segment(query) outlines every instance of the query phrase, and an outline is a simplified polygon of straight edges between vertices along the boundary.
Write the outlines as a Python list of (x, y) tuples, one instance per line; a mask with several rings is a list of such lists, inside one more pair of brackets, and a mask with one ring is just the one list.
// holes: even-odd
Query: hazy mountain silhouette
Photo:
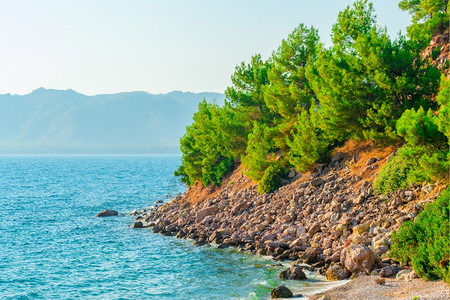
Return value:
[(217, 93), (188, 93), (176, 91), (166, 94), (151, 94), (144, 92), (128, 92), (106, 95), (87, 96), (71, 90), (55, 90), (40, 88), (27, 95), (0, 95), (0, 154), (12, 154), (27, 153), (34, 154), (45, 153), (49, 154), (56, 153), (134, 153), (138, 154), (179, 153), (179, 138), (184, 134), (186, 126), (191, 123), (193, 114), (197, 109), (198, 103), (204, 99), (210, 102), (216, 100), (219, 104), (223, 103), (224, 95)]

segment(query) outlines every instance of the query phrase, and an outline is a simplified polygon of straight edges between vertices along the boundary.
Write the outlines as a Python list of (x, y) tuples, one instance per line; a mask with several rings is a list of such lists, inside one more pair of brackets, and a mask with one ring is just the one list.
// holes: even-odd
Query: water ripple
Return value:
[[(159, 199), (167, 199), (166, 195), (182, 192), (185, 187), (171, 175), (179, 163), (179, 157), (20, 157), (0, 157), (0, 299), (7, 299), (256, 299), (267, 298), (270, 289), (281, 282), (276, 278), (280, 268), (270, 267), (267, 260), (228, 249), (224, 250), (210, 247), (194, 247), (191, 242), (154, 234), (147, 230), (136, 230), (129, 227), (132, 217), (93, 218), (96, 213), (106, 208), (116, 209), (123, 214), (135, 208), (147, 207)], [(292, 289), (301, 289), (302, 285), (298, 283), (287, 283)]]

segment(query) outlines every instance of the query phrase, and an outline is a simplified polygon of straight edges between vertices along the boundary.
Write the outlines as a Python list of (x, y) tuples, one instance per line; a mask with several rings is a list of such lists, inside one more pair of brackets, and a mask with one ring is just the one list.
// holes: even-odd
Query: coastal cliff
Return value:
[(245, 171), (241, 166), (225, 178), (221, 186), (205, 188), (198, 184), (189, 188), (184, 195), (137, 217), (137, 221), (142, 222), (144, 227), (153, 227), (153, 232), (195, 240), (198, 245), (209, 243), (217, 244), (219, 248), (234, 246), (240, 250), (262, 255), (269, 255), (278, 260), (299, 260), (306, 263), (331, 280), (348, 278), (353, 274), (368, 274), (377, 269), (382, 275), (389, 276), (396, 273), (405, 267), (390, 259), (388, 255), (391, 233), (400, 227), (401, 223), (414, 218), (427, 202), (431, 202), (444, 187), (432, 185), (417, 185), (410, 189), (399, 191), (385, 195), (375, 195), (372, 186), (376, 174), (396, 150), (395, 146), (384, 148), (376, 148), (370, 142), (360, 143), (349, 141), (341, 148), (337, 148), (329, 163), (316, 165), (309, 171), (302, 174), (292, 171), (282, 187), (269, 194), (257, 194), (257, 185), (244, 175)]

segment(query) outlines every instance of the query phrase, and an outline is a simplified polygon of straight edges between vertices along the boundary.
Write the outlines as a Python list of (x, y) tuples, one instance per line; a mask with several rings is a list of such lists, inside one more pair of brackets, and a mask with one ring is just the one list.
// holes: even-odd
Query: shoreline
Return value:
[[(260, 195), (256, 191), (257, 186), (243, 174), (241, 167), (224, 179), (220, 187), (204, 187), (199, 184), (192, 186), (181, 196), (136, 217), (139, 227), (152, 227), (154, 233), (194, 240), (196, 245), (216, 244), (218, 248), (236, 247), (240, 251), (263, 256), (272, 256), (274, 260), (309, 264), (313, 271), (325, 276), (329, 280), (338, 280), (382, 273), (384, 277), (395, 276), (399, 271), (407, 272), (411, 269), (389, 258), (390, 236), (404, 222), (414, 218), (427, 202), (432, 202), (442, 187), (430, 185), (418, 186), (386, 195), (374, 195), (372, 183), (378, 171), (394, 152), (394, 148), (377, 149), (368, 144), (358, 144), (339, 149), (328, 164), (318, 164), (313, 171), (302, 174), (292, 171), (284, 185), (273, 193)], [(414, 278), (415, 272), (409, 272), (409, 276)]]
[(412, 299), (416, 298), (422, 300), (449, 300), (449, 286), (445, 283), (441, 281), (425, 281), (422, 279), (403, 280), (391, 278), (386, 278), (385, 284), (380, 285), (375, 282), (378, 276), (372, 276), (359, 277), (341, 286), (330, 289), (324, 292), (318, 293), (308, 297), (309, 300), (317, 300), (326, 299), (330, 300), (339, 299), (354, 300), (365, 299), (367, 300)]

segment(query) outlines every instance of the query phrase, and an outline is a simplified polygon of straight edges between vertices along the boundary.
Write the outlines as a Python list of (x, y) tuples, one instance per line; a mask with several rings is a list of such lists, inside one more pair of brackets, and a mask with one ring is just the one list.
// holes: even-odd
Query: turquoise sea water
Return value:
[[(166, 195), (173, 195), (184, 191), (184, 187), (172, 174), (179, 163), (179, 157), (173, 156), (83, 157), (49, 157), (5, 156), (0, 158), (0, 299), (267, 299), (271, 289), (282, 282), (276, 276), (283, 267), (271, 267), (272, 261), (259, 257), (240, 253), (230, 249), (222, 250), (211, 247), (195, 247), (189, 240), (182, 240), (151, 233), (151, 229), (131, 229), (132, 217), (127, 215), (131, 210), (151, 206), (157, 199), (170, 200)], [(312, 280), (305, 283), (285, 282), (297, 293), (307, 293), (330, 286), (322, 281)], [(106, 208), (118, 210), (122, 216), (105, 218), (93, 218), (94, 214)]]

